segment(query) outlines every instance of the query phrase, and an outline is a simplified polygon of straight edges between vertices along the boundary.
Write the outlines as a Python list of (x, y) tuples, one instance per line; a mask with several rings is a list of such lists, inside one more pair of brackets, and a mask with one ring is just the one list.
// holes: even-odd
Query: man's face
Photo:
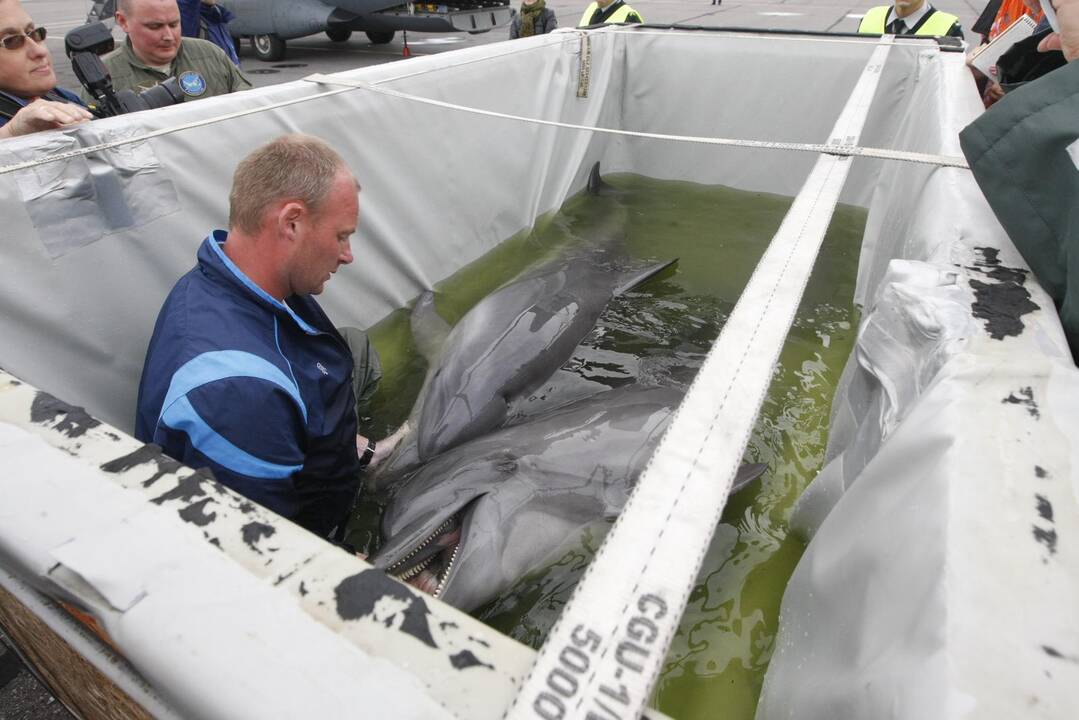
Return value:
[(293, 294), (320, 294), (325, 284), (341, 265), (353, 262), (350, 240), (356, 229), (358, 216), (358, 201), (356, 181), (348, 171), (341, 170), (337, 174), (331, 191), (316, 214), (306, 214), (303, 219), (299, 242), (293, 256), (291, 266), (290, 288)]
[(926, 0), (894, 0), (894, 4), (897, 17), (904, 17), (920, 9)]
[(125, 13), (118, 8), (116, 15), (117, 22), (130, 38), (135, 55), (147, 65), (164, 66), (171, 64), (179, 49), (181, 41), (180, 18), (179, 8), (176, 0), (130, 0), (129, 12)]
[[(55, 87), (57, 82), (53, 68), (49, 51), (43, 42), (39, 43), (27, 37), (20, 48), (13, 51), (0, 46), (0, 89), (24, 98), (29, 98), (39, 96)], [(15, 35), (22, 35), (36, 26), (17, 0), (0, 0), (0, 38)]]

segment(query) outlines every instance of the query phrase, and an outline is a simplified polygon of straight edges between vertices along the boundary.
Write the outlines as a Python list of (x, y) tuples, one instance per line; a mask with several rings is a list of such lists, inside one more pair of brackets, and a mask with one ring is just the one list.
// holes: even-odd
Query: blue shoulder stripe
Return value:
[(182, 397), (167, 407), (160, 420), (166, 425), (187, 434), (193, 447), (219, 465), (230, 471), (251, 477), (266, 479), (284, 479), (301, 469), (302, 465), (286, 465), (269, 462), (256, 457), (236, 446), (212, 429), (197, 412), (186, 397)]
[(193, 390), (206, 384), (232, 377), (261, 379), (276, 385), (286, 391), (295, 402), (300, 410), (305, 422), (307, 421), (307, 412), (298, 387), (295, 382), (269, 361), (254, 354), (236, 350), (224, 350), (204, 353), (190, 360), (179, 368), (174, 374), (162, 405), (160, 419), (173, 404)]
[(275, 307), (288, 313), (302, 330), (309, 335), (316, 335), (320, 332), (308, 324), (287, 305), (271, 296), (254, 282), (234, 264), (220, 247), (227, 235), (222, 231), (215, 229), (207, 239), (208, 244), (223, 264), (240, 282), (261, 299)]

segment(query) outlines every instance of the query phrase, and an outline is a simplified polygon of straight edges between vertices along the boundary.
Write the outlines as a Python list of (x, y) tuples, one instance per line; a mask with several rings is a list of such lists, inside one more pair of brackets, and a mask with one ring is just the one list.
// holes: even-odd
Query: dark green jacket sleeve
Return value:
[(1074, 357), (1079, 357), (1079, 62), (1072, 62), (1010, 93), (960, 133), (961, 145), (975, 178), (994, 213), (1043, 286), (1056, 303)]

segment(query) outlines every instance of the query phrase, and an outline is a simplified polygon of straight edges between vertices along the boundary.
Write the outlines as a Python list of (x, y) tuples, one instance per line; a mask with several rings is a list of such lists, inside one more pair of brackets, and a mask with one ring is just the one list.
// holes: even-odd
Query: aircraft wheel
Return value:
[(286, 45), (284, 40), (274, 34), (266, 34), (252, 36), (252, 46), (254, 53), (258, 59), (269, 62), (279, 60), (284, 57)]
[(341, 28), (335, 28), (333, 29), (327, 29), (326, 34), (329, 39), (334, 42), (345, 42), (352, 36), (352, 30)]
[(395, 33), (394, 31), (365, 31), (366, 35), (372, 44), (376, 45), (387, 44), (393, 40)]

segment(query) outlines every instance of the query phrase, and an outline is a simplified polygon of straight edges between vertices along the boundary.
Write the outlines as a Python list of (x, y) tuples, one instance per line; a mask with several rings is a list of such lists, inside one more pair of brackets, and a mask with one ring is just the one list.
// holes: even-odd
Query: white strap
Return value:
[[(850, 158), (831, 153), (820, 157), (761, 260), (631, 496), (551, 632), (507, 717), (516, 720), (587, 718), (591, 720), (639, 719), (657, 678), (724, 507), (733, 480), (850, 167)], [(857, 142), (891, 45), (890, 35), (877, 46), (834, 128), (830, 148)]]

